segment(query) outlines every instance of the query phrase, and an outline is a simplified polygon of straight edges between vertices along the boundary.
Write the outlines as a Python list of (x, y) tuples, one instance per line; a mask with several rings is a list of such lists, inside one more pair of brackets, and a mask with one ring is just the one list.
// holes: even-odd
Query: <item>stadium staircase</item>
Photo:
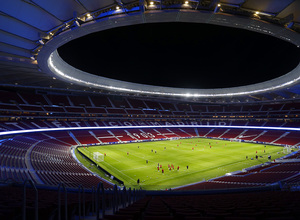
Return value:
[(68, 133), (70, 136), (70, 138), (71, 136), (73, 140), (79, 145), (81, 145), (81, 143), (80, 143), (72, 132), (68, 131)]
[(25, 159), (26, 169), (29, 171), (30, 175), (35, 183), (39, 184), (43, 184), (43, 182), (36, 173), (36, 171), (32, 165), (31, 160), (30, 161), (32, 151), (35, 146), (41, 142), (43, 141), (41, 140), (40, 140), (35, 143), (31, 145), (31, 146), (27, 151), (25, 155)]
[(223, 138), (221, 137), (230, 131), (230, 129), (229, 129), (228, 129), (217, 138)]
[(208, 137), (209, 134), (215, 130), (213, 129), (212, 128), (209, 132), (204, 135), (204, 137)]
[(262, 131), (259, 135), (252, 139), (251, 141), (254, 141), (265, 134), (266, 133), (268, 132), (266, 131)]
[(284, 137), (290, 133), (291, 132), (286, 132), (279, 137), (271, 142), (270, 141), (271, 144), (274, 143), (280, 139)]

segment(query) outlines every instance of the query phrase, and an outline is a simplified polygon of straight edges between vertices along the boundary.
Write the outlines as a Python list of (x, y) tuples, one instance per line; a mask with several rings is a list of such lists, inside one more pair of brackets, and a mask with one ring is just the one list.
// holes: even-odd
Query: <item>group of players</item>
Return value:
[[(168, 164), (168, 169), (169, 171), (174, 170), (175, 170), (175, 166), (173, 164), (169, 165), (171, 164)], [(160, 171), (160, 169), (163, 174), (164, 172), (164, 170), (161, 164), (158, 163), (157, 170)], [(177, 166), (177, 170), (181, 169), (179, 168), (181, 167)]]

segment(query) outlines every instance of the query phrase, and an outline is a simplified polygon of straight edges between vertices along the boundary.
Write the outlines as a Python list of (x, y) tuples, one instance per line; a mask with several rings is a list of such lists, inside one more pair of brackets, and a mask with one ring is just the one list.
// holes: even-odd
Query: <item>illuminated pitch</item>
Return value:
[(270, 155), (272, 160), (284, 156), (282, 147), (268, 145), (234, 142), (211, 139), (196, 138), (194, 139), (187, 139), (123, 144), (82, 147), (77, 149), (91, 159), (89, 155), (93, 155), (98, 152), (104, 155), (104, 161), (96, 163), (102, 168), (123, 182), (126, 187), (142, 188), (149, 190), (156, 190), (167, 189), (198, 182), (224, 175), (227, 173), (239, 170), (270, 161), (268, 158)]

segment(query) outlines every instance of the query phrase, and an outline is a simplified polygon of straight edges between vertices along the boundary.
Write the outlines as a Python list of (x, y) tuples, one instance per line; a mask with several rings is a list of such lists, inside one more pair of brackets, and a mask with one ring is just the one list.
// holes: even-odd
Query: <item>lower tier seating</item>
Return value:
[[(276, 140), (280, 140), (285, 132), (279, 132), (263, 130), (252, 130), (242, 129), (238, 130), (211, 128), (178, 128), (174, 127), (166, 128), (132, 128), (124, 129), (91, 130), (61, 131), (37, 133), (29, 133), (25, 135), (5, 139), (0, 142), (1, 174), (1, 179), (13, 179), (17, 181), (23, 181), (28, 178), (39, 184), (52, 185), (56, 185), (61, 182), (65, 182), (68, 187), (74, 187), (81, 183), (86, 187), (90, 188), (102, 181), (106, 188), (112, 188), (111, 184), (92, 174), (83, 167), (72, 157), (71, 148), (73, 146), (85, 144), (98, 144), (111, 142), (130, 141), (138, 141), (154, 139), (177, 138), (193, 137), (198, 136), (222, 138), (227, 135), (227, 137), (233, 137), (237, 135), (239, 139), (250, 138), (254, 140), (269, 133), (267, 140), (271, 142)], [(244, 187), (261, 186), (287, 180), (293, 178), (297, 178), (299, 167), (298, 163), (288, 165), (283, 162), (279, 163), (272, 163), (271, 169), (264, 168), (260, 170), (247, 170), (247, 175), (239, 174), (231, 176), (225, 176), (209, 181), (181, 188), (179, 190), (190, 189), (217, 188), (235, 188)], [(290, 132), (287, 134), (296, 136), (299, 132)]]

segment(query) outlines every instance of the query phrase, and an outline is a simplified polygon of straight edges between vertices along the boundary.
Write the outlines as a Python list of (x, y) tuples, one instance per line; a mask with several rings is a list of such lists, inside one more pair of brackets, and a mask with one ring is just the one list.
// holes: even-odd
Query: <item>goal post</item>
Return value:
[(103, 154), (98, 152), (94, 152), (93, 155), (93, 157), (94, 161), (99, 162), (105, 161), (104, 160), (104, 155)]
[(283, 148), (283, 153), (286, 154), (292, 153), (291, 152), (291, 147), (287, 145)]

